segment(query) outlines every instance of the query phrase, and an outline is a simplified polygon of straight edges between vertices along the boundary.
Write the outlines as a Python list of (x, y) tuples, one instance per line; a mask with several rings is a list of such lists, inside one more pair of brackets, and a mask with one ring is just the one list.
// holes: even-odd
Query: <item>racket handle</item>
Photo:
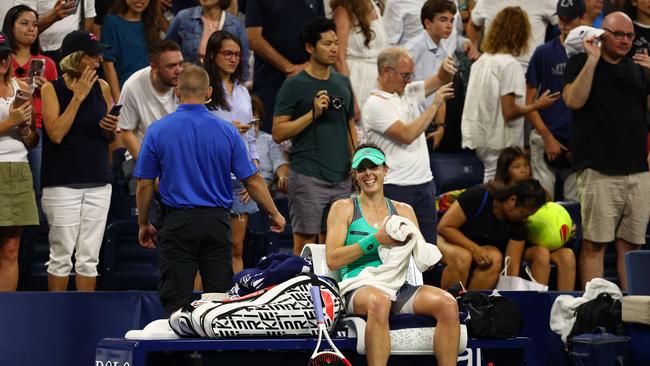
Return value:
[(310, 291), (315, 312), (318, 323), (324, 323), (322, 304), (321, 301), (320, 286), (316, 286), (312, 285), (310, 289)]

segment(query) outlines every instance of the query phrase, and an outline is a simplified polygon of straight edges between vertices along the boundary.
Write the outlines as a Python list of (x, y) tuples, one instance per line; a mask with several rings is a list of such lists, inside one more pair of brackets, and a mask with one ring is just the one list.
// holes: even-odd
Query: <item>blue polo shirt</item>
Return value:
[[(565, 48), (561, 43), (558, 36), (552, 40), (538, 47), (531, 58), (526, 75), (527, 83), (536, 88), (540, 94), (547, 89), (553, 92), (562, 91), (564, 84), (564, 71), (568, 59)], [(566, 105), (562, 97), (549, 107), (539, 110), (539, 113), (544, 122), (555, 138), (564, 144), (568, 144), (572, 135), (571, 130), (573, 117), (572, 112)]]
[(137, 178), (154, 179), (160, 176), (160, 193), (164, 204), (173, 208), (216, 207), (230, 208), (232, 204), (231, 171), (239, 179), (245, 179), (256, 173), (255, 165), (250, 161), (244, 144), (236, 128), (231, 124), (211, 114), (204, 105), (192, 104), (182, 104), (172, 113), (150, 125), (145, 135), (134, 173)]

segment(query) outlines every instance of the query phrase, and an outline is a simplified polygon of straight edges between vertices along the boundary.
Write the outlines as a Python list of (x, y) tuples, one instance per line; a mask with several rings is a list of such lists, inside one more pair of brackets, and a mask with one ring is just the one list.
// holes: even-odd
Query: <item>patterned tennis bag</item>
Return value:
[[(318, 332), (316, 319), (310, 293), (311, 279), (312, 274), (302, 274), (288, 280), (242, 297), (221, 301), (197, 301), (171, 314), (169, 324), (176, 334), (182, 337), (206, 337), (210, 338), (249, 337), (316, 336)], [(328, 331), (332, 331), (339, 319), (344, 316), (344, 307), (336, 280), (319, 276), (324, 317)]]

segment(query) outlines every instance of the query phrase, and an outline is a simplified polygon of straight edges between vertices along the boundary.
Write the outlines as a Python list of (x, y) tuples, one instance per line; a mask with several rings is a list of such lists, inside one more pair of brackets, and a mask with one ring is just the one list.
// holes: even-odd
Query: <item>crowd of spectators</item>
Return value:
[[(580, 284), (603, 275), (603, 257), (608, 242), (617, 246), (619, 283), (626, 288), (623, 254), (643, 246), (650, 214), (650, 174), (648, 170), (648, 95), (650, 91), (650, 2), (639, 0), (300, 0), (10, 0), (0, 3), (0, 139), (0, 290), (16, 290), (18, 274), (17, 255), (23, 227), (38, 224), (37, 199), (49, 225), (48, 289), (65, 291), (73, 263), (77, 290), (94, 290), (99, 253), (111, 201), (111, 154), (122, 146), (128, 151), (123, 167), (138, 207), (142, 246), (153, 247), (159, 239), (168, 249), (161, 257), (161, 296), (168, 300), (180, 291), (186, 296), (190, 279), (169, 275), (181, 259), (193, 262), (180, 271), (188, 278), (198, 269), (208, 271), (207, 289), (223, 291), (222, 277), (243, 269), (242, 253), (249, 215), (265, 209), (278, 230), (285, 223), (269, 197), (288, 197), (294, 254), (299, 254), (306, 243), (326, 242), (330, 208), (336, 200), (349, 199), (361, 186), (351, 178), (351, 159), (360, 143), (367, 142), (380, 149), (389, 169), (377, 175), (359, 171), (354, 176), (382, 180), (381, 188), (387, 199), (410, 204), (426, 242), (440, 245), (446, 265), (442, 287), (461, 281), (481, 290), (493, 287), (507, 253), (517, 257), (508, 272), (517, 275), (520, 259), (533, 262), (533, 272), (548, 283), (549, 260), (559, 265), (558, 289), (572, 290), (578, 272)], [(540, 191), (549, 199), (577, 201), (581, 204), (584, 238), (578, 262), (564, 251), (551, 253), (525, 246), (518, 230), (492, 231), (517, 226), (541, 205)], [(429, 158), (450, 151), (475, 153), (484, 166), (484, 184), (465, 191), (438, 224), (435, 201), (437, 194)], [(209, 237), (226, 236), (229, 248), (214, 253), (226, 272), (205, 264), (200, 250), (178, 254), (183, 232), (171, 230), (169, 224), (198, 226), (208, 215), (183, 216), (178, 212), (209, 207), (226, 210), (211, 213), (219, 223), (205, 234)], [(505, 148), (524, 154), (529, 176), (505, 181), (498, 162)], [(185, 132), (170, 125), (186, 122), (190, 117), (220, 122), (218, 132), (195, 121)], [(222, 145), (209, 151), (194, 151), (211, 138), (203, 130), (223, 136)], [(484, 217), (472, 217), (485, 196), (490, 198)], [(161, 210), (163, 221), (151, 226), (147, 213)], [(208, 154), (232, 154), (234, 160), (213, 159)], [(172, 170), (187, 166), (187, 170), (175, 177)], [(191, 152), (180, 152), (179, 146), (191, 146)], [(187, 85), (179, 87), (181, 73)]]

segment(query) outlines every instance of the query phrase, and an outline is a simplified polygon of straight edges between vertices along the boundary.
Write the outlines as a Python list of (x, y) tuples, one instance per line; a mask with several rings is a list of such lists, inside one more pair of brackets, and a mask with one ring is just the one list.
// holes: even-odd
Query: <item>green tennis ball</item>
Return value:
[(570, 240), (573, 222), (567, 210), (559, 204), (552, 202), (547, 202), (534, 214), (529, 217), (527, 221), (527, 241), (532, 244), (546, 247), (550, 250), (554, 250), (560, 248)]

